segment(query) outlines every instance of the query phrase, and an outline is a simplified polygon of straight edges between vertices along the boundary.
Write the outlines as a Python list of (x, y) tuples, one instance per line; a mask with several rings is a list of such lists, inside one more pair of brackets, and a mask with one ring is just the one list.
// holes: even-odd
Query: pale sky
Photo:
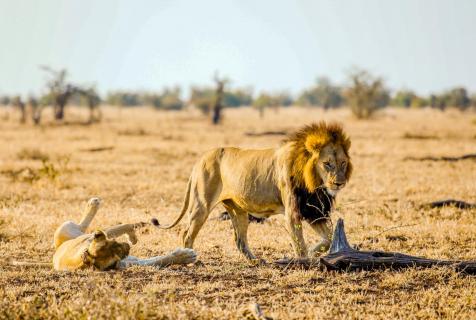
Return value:
[(79, 84), (96, 84), (101, 93), (116, 89), (143, 89), (158, 90), (165, 86), (180, 85), (187, 91), (191, 84), (211, 85), (214, 71), (230, 78), (234, 87), (254, 86), (255, 92), (285, 90), (295, 93), (313, 84), (317, 76), (326, 76), (341, 84), (352, 66), (359, 66), (385, 78), (391, 89), (412, 88), (423, 95), (461, 85), (476, 93), (476, 0), (405, 0), (395, 1), (373, 0), (286, 1), (272, 0), (203, 0), (199, 1), (161, 0), (0, 0), (0, 94), (20, 94), (39, 93), (44, 87), (45, 73), (39, 69), (39, 65), (49, 65), (55, 68), (67, 68), (71, 75), (70, 80)]

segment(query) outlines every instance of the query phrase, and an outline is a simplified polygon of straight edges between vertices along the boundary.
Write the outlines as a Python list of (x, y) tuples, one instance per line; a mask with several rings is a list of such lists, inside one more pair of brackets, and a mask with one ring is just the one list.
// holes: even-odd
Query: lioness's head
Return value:
[(115, 267), (118, 262), (123, 259), (129, 254), (130, 248), (129, 244), (108, 239), (103, 231), (98, 230), (94, 233), (92, 241), (89, 246), (85, 256), (85, 264), (94, 266), (96, 269), (103, 270), (107, 270)]
[(291, 174), (293, 182), (299, 187), (306, 188), (308, 192), (313, 192), (319, 187), (324, 187), (333, 195), (343, 188), (349, 179), (352, 172), (352, 166), (349, 155), (350, 141), (340, 125), (334, 123), (328, 124), (324, 122), (317, 123), (306, 126), (289, 137), (285, 142), (292, 143), (292, 153), (290, 158)]

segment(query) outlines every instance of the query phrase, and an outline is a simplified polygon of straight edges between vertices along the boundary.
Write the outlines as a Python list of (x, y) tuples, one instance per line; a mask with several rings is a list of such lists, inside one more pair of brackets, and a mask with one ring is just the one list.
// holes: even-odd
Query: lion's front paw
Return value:
[(197, 260), (197, 256), (196, 252), (192, 249), (184, 248), (178, 248), (171, 253), (171, 257), (173, 258), (173, 263), (176, 264), (188, 264), (193, 263)]
[(322, 240), (321, 242), (317, 244), (310, 250), (309, 255), (312, 257), (320, 256), (321, 255), (328, 251), (330, 247), (330, 242), (327, 240)]

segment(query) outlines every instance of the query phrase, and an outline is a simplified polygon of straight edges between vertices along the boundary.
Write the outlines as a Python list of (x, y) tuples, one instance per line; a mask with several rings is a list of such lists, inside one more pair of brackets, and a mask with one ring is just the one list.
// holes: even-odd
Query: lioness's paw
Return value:
[(197, 254), (196, 253), (193, 249), (183, 248), (179, 248), (170, 253), (174, 260), (174, 263), (179, 264), (188, 264), (193, 263), (195, 262), (197, 258)]
[(93, 207), (99, 207), (101, 203), (101, 199), (97, 197), (92, 197), (94, 198), (90, 198), (88, 202), (88, 206)]
[(137, 244), (138, 240), (138, 239), (134, 231), (127, 233), (126, 235), (130, 243), (133, 245)]

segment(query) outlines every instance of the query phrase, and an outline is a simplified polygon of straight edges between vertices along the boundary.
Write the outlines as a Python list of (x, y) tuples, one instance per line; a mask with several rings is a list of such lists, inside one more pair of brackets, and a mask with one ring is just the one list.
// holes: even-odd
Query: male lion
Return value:
[[(137, 243), (137, 238), (134, 230), (150, 224), (158, 227), (158, 222), (155, 218), (149, 223), (122, 224), (105, 229), (104, 231), (98, 230), (91, 234), (85, 232), (98, 210), (101, 202), (99, 198), (91, 198), (88, 202), (87, 207), (79, 224), (69, 221), (65, 222), (55, 231), (54, 238), (55, 251), (52, 265), (55, 270), (66, 271), (72, 271), (87, 268), (91, 268), (102, 271), (113, 269), (123, 269), (135, 265), (145, 265), (162, 267), (174, 264), (187, 264), (196, 261), (196, 253), (190, 249), (177, 249), (168, 255), (155, 257), (147, 259), (140, 259), (129, 255), (130, 248), (130, 244), (126, 242), (119, 242), (113, 239), (126, 234), (131, 244)], [(13, 261), (11, 264), (21, 266), (51, 266), (51, 263), (21, 262)]]
[(249, 248), (247, 239), (248, 214), (258, 217), (265, 217), (284, 212), (287, 229), (290, 233), (295, 254), (299, 257), (306, 257), (308, 253), (303, 236), (301, 220), (306, 220), (315, 232), (322, 237), (322, 241), (311, 249), (310, 253), (315, 254), (328, 249), (330, 243), (331, 231), (328, 225), (329, 214), (333, 206), (336, 193), (343, 188), (350, 177), (352, 170), (349, 154), (350, 141), (340, 125), (322, 122), (306, 126), (289, 136), (278, 149), (248, 150), (232, 147), (215, 149), (205, 154), (195, 165), (189, 180), (182, 210), (178, 218), (171, 225), (158, 227), (166, 229), (174, 227), (188, 211), (190, 217), (189, 224), (183, 235), (183, 245), (187, 248), (192, 248), (195, 238), (210, 212), (217, 204), (222, 203), (230, 214), (234, 231), (236, 244), (241, 253), (250, 261), (257, 261)]

